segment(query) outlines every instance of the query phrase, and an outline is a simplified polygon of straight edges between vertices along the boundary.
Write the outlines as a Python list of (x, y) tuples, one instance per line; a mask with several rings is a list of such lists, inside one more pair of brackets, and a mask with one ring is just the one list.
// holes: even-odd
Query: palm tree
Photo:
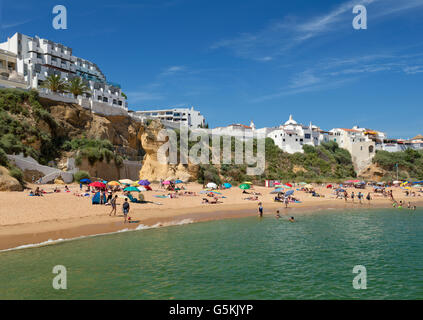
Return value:
[(76, 77), (72, 79), (66, 84), (66, 89), (68, 92), (73, 94), (75, 98), (86, 93), (90, 93), (89, 87), (83, 82), (81, 78), (77, 77)]
[(54, 74), (47, 77), (47, 79), (42, 83), (41, 87), (44, 88), (48, 89), (53, 92), (58, 93), (60, 93), (65, 92), (66, 86), (66, 82), (62, 79), (61, 79), (60, 75)]

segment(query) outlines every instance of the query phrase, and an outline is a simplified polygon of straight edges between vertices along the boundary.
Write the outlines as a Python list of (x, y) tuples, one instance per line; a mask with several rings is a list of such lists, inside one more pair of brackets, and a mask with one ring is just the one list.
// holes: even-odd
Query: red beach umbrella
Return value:
[(106, 188), (106, 185), (104, 183), (100, 182), (96, 181), (98, 182), (94, 182), (88, 185), (91, 187), (104, 188)]

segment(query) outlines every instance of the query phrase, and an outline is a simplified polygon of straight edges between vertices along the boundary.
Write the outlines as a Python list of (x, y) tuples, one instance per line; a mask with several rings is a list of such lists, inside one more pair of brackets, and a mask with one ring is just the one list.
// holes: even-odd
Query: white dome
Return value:
[(289, 120), (285, 122), (285, 125), (296, 125), (298, 124), (294, 119), (293, 121), (292, 115), (290, 115)]

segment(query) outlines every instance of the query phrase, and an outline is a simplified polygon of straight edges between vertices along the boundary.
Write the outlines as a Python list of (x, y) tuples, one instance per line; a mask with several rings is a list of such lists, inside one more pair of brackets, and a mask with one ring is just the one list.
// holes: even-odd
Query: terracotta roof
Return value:
[(420, 134), (411, 139), (412, 140), (423, 140), (423, 135)]
[(361, 132), (361, 131), (353, 129), (341, 128), (339, 129), (349, 132)]

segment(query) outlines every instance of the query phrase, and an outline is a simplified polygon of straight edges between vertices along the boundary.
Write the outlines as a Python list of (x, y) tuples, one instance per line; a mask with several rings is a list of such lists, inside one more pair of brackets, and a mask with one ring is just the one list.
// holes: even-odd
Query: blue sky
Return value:
[[(73, 48), (74, 54), (97, 63), (110, 81), (119, 82), (128, 96), (131, 109), (193, 105), (203, 113), (212, 127), (236, 123), (248, 124), (252, 119), (258, 127), (280, 125), (292, 113), (297, 121), (307, 124), (311, 121), (324, 129), (357, 125), (385, 131), (392, 137), (411, 137), (423, 131), (423, 0), (363, 0), (359, 1), (309, 0), (254, 0), (208, 1), (204, 0), (82, 1), (18, 1), (2, 0), (0, 6), (0, 41), (17, 32), (38, 36), (62, 43)], [(56, 30), (52, 28), (52, 7), (58, 4), (64, 4), (68, 10), (68, 30)], [(365, 4), (368, 15), (368, 30), (355, 30), (352, 26), (354, 15), (351, 10), (355, 4)]]

